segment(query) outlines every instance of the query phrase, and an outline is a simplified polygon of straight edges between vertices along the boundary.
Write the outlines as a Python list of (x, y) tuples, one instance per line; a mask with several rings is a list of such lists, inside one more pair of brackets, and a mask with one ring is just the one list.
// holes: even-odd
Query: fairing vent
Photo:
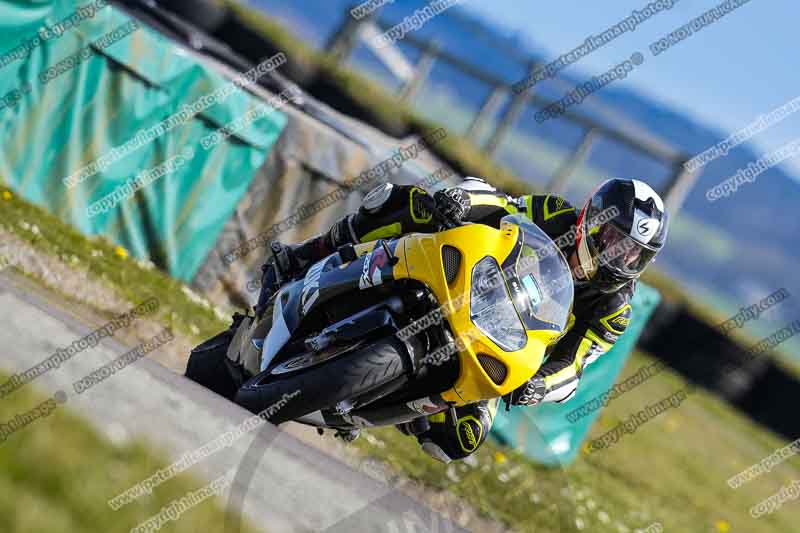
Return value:
[(505, 380), (507, 376), (507, 368), (504, 363), (488, 355), (482, 354), (478, 354), (477, 357), (482, 367), (496, 385), (501, 385)]
[(442, 246), (442, 258), (446, 280), (448, 284), (451, 284), (456, 278), (458, 274), (462, 257), (460, 252), (454, 247), (448, 245)]

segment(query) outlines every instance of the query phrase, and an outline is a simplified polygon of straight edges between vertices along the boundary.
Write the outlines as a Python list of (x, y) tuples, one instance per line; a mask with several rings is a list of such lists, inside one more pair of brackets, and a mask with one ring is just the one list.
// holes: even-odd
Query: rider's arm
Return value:
[[(561, 196), (553, 194), (541, 195), (531, 194), (513, 198), (498, 191), (484, 181), (477, 178), (468, 178), (459, 188), (465, 190), (468, 195), (470, 207), (466, 220), (482, 223), (495, 227), (499, 227), (500, 219), (507, 214), (520, 214), (528, 217), (539, 227), (554, 239), (569, 234), (574, 228), (577, 218), (577, 212), (573, 206)], [(568, 243), (575, 242), (567, 239)]]
[[(342, 218), (331, 229), (328, 243), (332, 250), (343, 244), (369, 241), (381, 238), (390, 238), (413, 232), (433, 232), (438, 230), (439, 226), (427, 207), (434, 201), (431, 195), (421, 188), (408, 185), (393, 185), (388, 183), (379, 185), (366, 195), (359, 210)], [(462, 184), (449, 190), (464, 196), (467, 200), (467, 212), (463, 219), (472, 222), (479, 222), (497, 226), (503, 215), (518, 212), (519, 202), (499, 192), (486, 182), (478, 178), (467, 178)]]
[(328, 236), (328, 245), (334, 250), (344, 244), (351, 244), (394, 237), (413, 232), (429, 233), (437, 230), (438, 226), (428, 208), (433, 198), (424, 190), (416, 186), (404, 185), (394, 185), (386, 183), (376, 187), (365, 196), (357, 212), (346, 215), (332, 226)]
[(495, 227), (499, 227), (500, 219), (509, 214), (526, 213), (525, 197), (513, 198), (496, 189), (481, 178), (467, 177), (455, 190), (461, 191), (467, 200), (469, 207), (464, 220), (471, 222), (481, 223)]
[[(558, 343), (553, 350), (550, 357), (529, 383), (535, 383), (537, 389), (532, 398), (531, 390), (522, 391), (514, 396), (522, 400), (515, 403), (523, 404), (545, 402), (565, 402), (574, 396), (580, 379), (585, 368), (610, 349), (627, 327), (632, 309), (628, 301), (628, 290), (614, 295), (605, 303), (594, 309), (589, 317), (576, 319), (572, 328)], [(519, 389), (534, 389), (526, 384)]]
[[(422, 188), (406, 185), (381, 184), (366, 195), (358, 211), (341, 219), (331, 228), (328, 244), (334, 250), (343, 244), (363, 242), (383, 238), (390, 238), (413, 232), (435, 232), (439, 227), (426, 207), (434, 198)], [(517, 198), (511, 197), (498, 190), (482, 179), (468, 176), (459, 186), (447, 189), (465, 202), (467, 211), (462, 220), (499, 227), (500, 219), (505, 215), (518, 213), (528, 216), (550, 235), (558, 235), (567, 230), (575, 219), (574, 208), (561, 197), (553, 195), (527, 195)]]

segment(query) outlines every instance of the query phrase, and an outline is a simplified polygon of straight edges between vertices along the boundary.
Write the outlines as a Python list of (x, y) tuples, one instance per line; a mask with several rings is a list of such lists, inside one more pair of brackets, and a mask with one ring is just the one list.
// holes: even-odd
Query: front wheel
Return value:
[(267, 418), (274, 424), (283, 423), (322, 409), (329, 408), (344, 400), (350, 399), (371, 391), (400, 377), (406, 372), (408, 357), (404, 343), (392, 336), (318, 364), (306, 366), (295, 371), (273, 375), (269, 369), (257, 375), (244, 384), (236, 394), (235, 402), (254, 413), (265, 411)]

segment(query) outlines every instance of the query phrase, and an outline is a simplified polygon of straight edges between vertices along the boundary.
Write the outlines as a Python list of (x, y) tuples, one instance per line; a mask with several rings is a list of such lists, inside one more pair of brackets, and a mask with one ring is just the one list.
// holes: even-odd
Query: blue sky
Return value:
[[(761, 114), (769, 111), (800, 95), (800, 69), (798, 65), (800, 2), (796, 0), (752, 0), (700, 32), (656, 57), (649, 54), (648, 45), (718, 4), (720, 0), (679, 0), (671, 10), (664, 11), (569, 67), (566, 71), (580, 77), (604, 71), (637, 51), (645, 54), (646, 62), (622, 83), (712, 125), (731, 132), (745, 126)], [(519, 0), (466, 0), (462, 6), (519, 34), (531, 43), (555, 57), (581, 44), (589, 34), (597, 34), (630, 15), (631, 11), (646, 6), (650, 0), (618, 0), (608, 1), (569, 0), (547, 1)], [(757, 150), (770, 151), (800, 136), (800, 112), (762, 133), (752, 141)], [(800, 158), (786, 162), (784, 168), (800, 180)]]

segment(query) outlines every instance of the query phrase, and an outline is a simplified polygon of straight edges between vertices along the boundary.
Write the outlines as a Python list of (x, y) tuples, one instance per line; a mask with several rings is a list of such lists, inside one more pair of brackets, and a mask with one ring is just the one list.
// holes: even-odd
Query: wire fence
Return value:
[[(402, 39), (387, 45), (382, 38), (396, 26), (379, 18), (374, 11), (360, 18), (345, 15), (340, 27), (331, 34), (326, 47), (340, 63), (353, 62), (359, 55), (384, 85), (394, 89), (399, 98), (473, 141), (489, 155), (550, 192), (561, 193), (585, 193), (590, 184), (580, 182), (580, 171), (601, 148), (606, 154), (612, 149), (624, 159), (638, 162), (640, 168), (652, 169), (649, 180), (664, 197), (669, 208), (677, 212), (701, 171), (684, 165), (690, 155), (656, 138), (633, 123), (614, 126), (572, 106), (560, 109), (555, 124), (548, 124), (549, 129), (533, 134), (536, 114), (554, 103), (545, 84), (564, 94), (575, 88), (558, 77), (520, 91), (519, 82), (511, 83), (484, 67), (445, 50), (434, 41), (424, 39), (412, 32), (404, 32)], [(456, 79), (459, 85), (471, 89), (459, 92), (458, 112), (435, 91), (433, 77)], [(508, 49), (503, 60), (517, 62), (524, 73), (534, 72), (545, 65), (517, 50)], [(554, 147), (542, 137), (557, 137), (568, 140), (569, 147)], [(480, 101), (474, 102), (476, 94), (484, 94)]]

